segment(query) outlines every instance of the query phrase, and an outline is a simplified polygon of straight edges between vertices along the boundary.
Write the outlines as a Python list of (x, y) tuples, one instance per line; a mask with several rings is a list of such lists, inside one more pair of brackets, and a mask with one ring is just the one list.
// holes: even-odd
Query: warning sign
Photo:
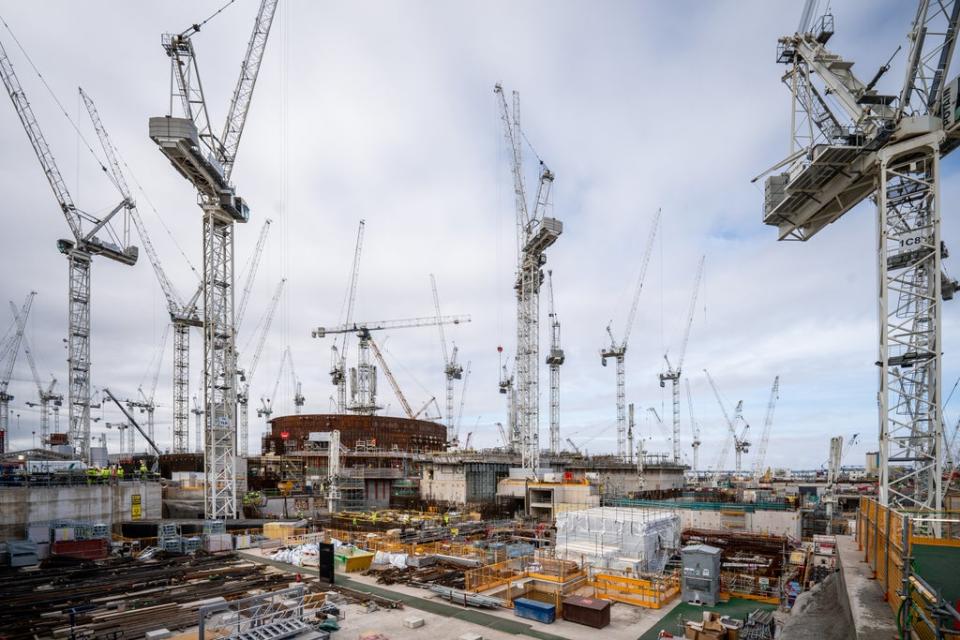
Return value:
[(131, 520), (138, 520), (142, 518), (142, 513), (141, 494), (132, 494), (131, 497)]

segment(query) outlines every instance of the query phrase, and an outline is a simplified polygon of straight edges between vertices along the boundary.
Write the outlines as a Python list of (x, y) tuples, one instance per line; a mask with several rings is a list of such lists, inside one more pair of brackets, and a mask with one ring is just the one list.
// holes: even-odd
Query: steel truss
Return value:
[(938, 132), (883, 149), (879, 154), (878, 211), (879, 287), (880, 441), (880, 502), (900, 509), (937, 511), (942, 503), (942, 459), (943, 426), (941, 410), (941, 258), (939, 180), (939, 145), (942, 134)]
[(174, 349), (173, 370), (173, 453), (185, 453), (189, 451), (189, 363), (190, 325), (174, 321), (174, 336), (173, 345)]
[(72, 249), (67, 253), (69, 272), (69, 315), (68, 338), (69, 399), (68, 405), (70, 438), (76, 452), (80, 455), (82, 460), (89, 461), (91, 432), (90, 420), (90, 277), (91, 257), (89, 253), (76, 249)]
[(203, 297), (204, 301), (204, 353), (205, 445), (205, 515), (208, 519), (235, 518), (237, 514), (236, 487), (237, 402), (234, 321), (234, 222), (218, 206), (204, 206), (204, 222), (203, 241), (204, 263)]

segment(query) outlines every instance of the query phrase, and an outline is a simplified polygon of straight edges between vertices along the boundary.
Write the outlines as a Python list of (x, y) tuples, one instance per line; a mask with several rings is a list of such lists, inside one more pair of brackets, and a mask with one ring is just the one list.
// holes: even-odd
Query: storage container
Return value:
[(51, 555), (91, 560), (107, 558), (109, 551), (109, 544), (107, 540), (103, 539), (91, 539), (89, 540), (63, 541), (54, 542), (51, 548)]
[(549, 624), (555, 622), (556, 610), (555, 605), (542, 602), (526, 598), (518, 598), (513, 601), (514, 607), (514, 613), (518, 617), (534, 620), (543, 623)]
[(364, 571), (370, 568), (375, 554), (351, 547), (342, 546), (335, 552), (335, 566), (338, 570), (349, 573), (354, 572)]
[(610, 624), (610, 616), (611, 602), (594, 598), (572, 596), (562, 600), (562, 616), (565, 620), (596, 628), (603, 628)]

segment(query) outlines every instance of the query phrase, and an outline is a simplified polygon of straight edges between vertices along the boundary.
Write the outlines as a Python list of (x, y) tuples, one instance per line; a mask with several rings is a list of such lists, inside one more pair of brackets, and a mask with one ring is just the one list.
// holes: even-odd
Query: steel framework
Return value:
[(941, 300), (952, 298), (958, 283), (943, 275), (941, 262), (946, 252), (940, 236), (940, 158), (960, 145), (960, 125), (957, 121), (958, 80), (946, 82), (956, 43), (960, 4), (957, 0), (938, 2), (920, 0), (910, 31), (905, 77), (898, 95), (881, 95), (874, 87), (891, 65), (888, 61), (866, 85), (852, 73), (852, 63), (825, 47), (833, 34), (833, 18), (828, 14), (814, 21), (810, 2), (796, 34), (780, 38), (777, 61), (788, 66), (784, 79), (792, 94), (790, 155), (767, 172), (788, 169), (766, 178), (764, 223), (778, 227), (779, 240), (807, 240), (865, 199), (874, 196), (877, 208), (879, 374), (880, 504), (901, 509), (937, 512), (943, 505), (943, 457)]
[(542, 267), (546, 262), (545, 252), (562, 234), (562, 222), (545, 214), (552, 208), (551, 192), (554, 175), (541, 159), (537, 194), (533, 202), (533, 212), (529, 212), (523, 176), (522, 146), (523, 134), (521, 126), (519, 92), (512, 91), (512, 110), (508, 106), (502, 86), (498, 84), (493, 88), (498, 98), (507, 147), (511, 155), (511, 169), (514, 185), (517, 238), (517, 269), (514, 287), (517, 297), (517, 345), (515, 360), (517, 430), (519, 434), (523, 469), (536, 470), (539, 466), (540, 455), (539, 434), (539, 295), (543, 278)]

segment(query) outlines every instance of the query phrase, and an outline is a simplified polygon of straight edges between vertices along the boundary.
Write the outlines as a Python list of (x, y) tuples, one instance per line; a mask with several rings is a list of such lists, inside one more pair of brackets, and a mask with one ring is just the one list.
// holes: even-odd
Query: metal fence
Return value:
[[(911, 633), (922, 640), (939, 640), (947, 638), (960, 638), (960, 615), (936, 587), (931, 585), (929, 577), (918, 574), (914, 565), (915, 553), (925, 548), (956, 549), (960, 554), (960, 512), (928, 513), (901, 512), (880, 505), (875, 499), (861, 497), (857, 517), (856, 535), (858, 546), (873, 571), (878, 584), (882, 587), (885, 600), (890, 604), (903, 638)], [(956, 570), (947, 566), (948, 572)]]
[(198, 640), (204, 640), (229, 637), (233, 638), (244, 634), (252, 638), (289, 637), (297, 632), (305, 632), (311, 629), (304, 619), (304, 599), (305, 589), (302, 584), (290, 588), (231, 601), (203, 606), (199, 608)]

